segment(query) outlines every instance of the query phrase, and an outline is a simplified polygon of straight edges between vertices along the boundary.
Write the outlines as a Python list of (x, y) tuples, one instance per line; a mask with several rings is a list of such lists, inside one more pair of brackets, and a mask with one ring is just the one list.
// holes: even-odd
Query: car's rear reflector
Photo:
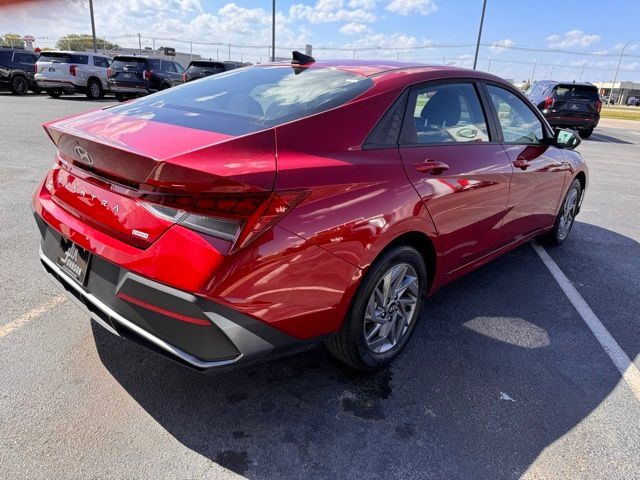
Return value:
[(203, 326), (211, 326), (211, 321), (204, 319), (190, 316), (171, 311), (166, 309), (149, 303), (121, 292), (120, 292), (115, 295), (122, 300), (145, 309), (173, 318), (180, 321)]

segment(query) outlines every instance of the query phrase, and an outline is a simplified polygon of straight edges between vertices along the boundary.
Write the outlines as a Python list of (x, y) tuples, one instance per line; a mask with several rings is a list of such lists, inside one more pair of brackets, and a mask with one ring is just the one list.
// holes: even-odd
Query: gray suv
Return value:
[(35, 80), (38, 86), (43, 89), (52, 97), (58, 97), (64, 93), (84, 93), (90, 99), (100, 99), (108, 89), (107, 76), (107, 70), (111, 63), (111, 59), (104, 55), (85, 52), (48, 51), (42, 52), (36, 66)]

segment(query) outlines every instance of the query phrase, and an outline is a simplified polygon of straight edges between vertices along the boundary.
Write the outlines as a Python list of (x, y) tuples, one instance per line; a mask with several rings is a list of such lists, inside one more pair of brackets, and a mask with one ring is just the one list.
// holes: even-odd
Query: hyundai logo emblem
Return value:
[(88, 165), (92, 165), (93, 164), (93, 160), (87, 151), (87, 150), (82, 147), (76, 145), (75, 150), (75, 151), (79, 158), (82, 162)]

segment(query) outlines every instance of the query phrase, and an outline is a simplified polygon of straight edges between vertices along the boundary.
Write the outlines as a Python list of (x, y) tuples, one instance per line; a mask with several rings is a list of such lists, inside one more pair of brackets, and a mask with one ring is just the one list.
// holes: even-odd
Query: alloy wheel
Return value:
[(562, 241), (568, 234), (574, 221), (578, 199), (578, 192), (576, 188), (572, 188), (568, 193), (563, 206), (563, 211), (560, 218), (558, 228), (558, 236)]
[(27, 93), (28, 88), (28, 84), (26, 80), (22, 77), (20, 76), (16, 76), (13, 81), (14, 92), (19, 95), (23, 95)]
[(90, 91), (92, 98), (97, 99), (100, 95), (100, 87), (96, 82), (92, 82), (90, 86)]
[(385, 273), (377, 284), (369, 299), (365, 313), (364, 330), (365, 343), (372, 352), (378, 354), (385, 353), (397, 346), (408, 332), (410, 325), (414, 320), (420, 289), (418, 276), (414, 268), (406, 263), (401, 263), (392, 267)]

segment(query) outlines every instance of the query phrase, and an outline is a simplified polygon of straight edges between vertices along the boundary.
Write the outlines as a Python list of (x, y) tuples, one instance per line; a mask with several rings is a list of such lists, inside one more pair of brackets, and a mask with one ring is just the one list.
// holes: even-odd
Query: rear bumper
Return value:
[(584, 128), (595, 128), (599, 121), (599, 116), (577, 116), (552, 114), (544, 114), (550, 124), (555, 127)]
[(82, 87), (76, 85), (70, 81), (64, 80), (50, 79), (36, 78), (36, 82), (37, 86), (43, 89), (50, 89), (54, 88), (75, 90)]
[[(121, 268), (93, 254), (86, 284), (80, 285), (58, 266), (55, 260), (61, 235), (50, 227), (36, 214), (36, 221), (42, 236), (40, 251), (40, 260), (49, 278), (78, 306), (99, 324), (114, 334), (128, 339), (153, 351), (184, 365), (200, 371), (223, 371), (293, 351), (313, 347), (320, 339), (302, 341), (290, 336), (257, 320), (211, 301), (164, 285)], [(170, 317), (172, 313), (205, 320), (207, 324), (192, 324)], [(130, 303), (126, 298), (140, 300), (136, 303)]]
[(153, 92), (146, 85), (138, 84), (127, 84), (111, 82), (108, 82), (108, 86), (110, 91), (116, 93), (126, 93), (147, 94)]

